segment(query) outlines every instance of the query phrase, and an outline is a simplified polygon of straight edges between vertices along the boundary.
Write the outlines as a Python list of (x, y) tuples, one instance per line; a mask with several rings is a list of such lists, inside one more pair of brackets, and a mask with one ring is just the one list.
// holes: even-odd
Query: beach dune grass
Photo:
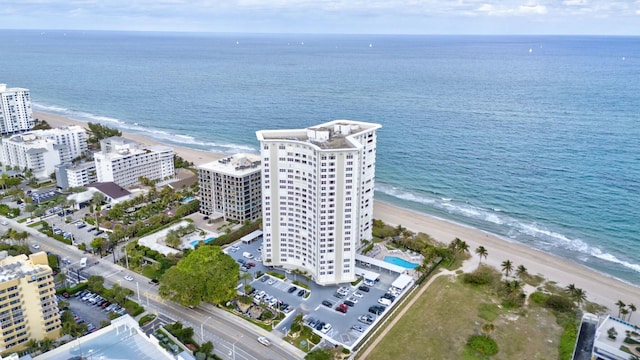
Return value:
[(509, 311), (487, 305), (501, 300), (485, 287), (468, 285), (450, 276), (443, 276), (436, 279), (427, 290), (372, 351), (367, 358), (372, 360), (393, 359), (486, 359), (486, 356), (469, 350), (466, 345), (470, 336), (482, 334), (482, 325), (488, 321), (479, 316), (494, 317), (495, 330), (491, 335), (498, 345), (499, 352), (490, 359), (558, 359), (558, 343), (563, 330), (551, 311), (538, 306)]

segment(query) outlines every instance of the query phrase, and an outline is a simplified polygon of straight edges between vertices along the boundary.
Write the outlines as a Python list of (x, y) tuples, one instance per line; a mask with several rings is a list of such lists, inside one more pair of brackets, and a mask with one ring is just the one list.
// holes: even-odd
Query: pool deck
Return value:
[[(390, 250), (386, 248), (383, 243), (375, 244), (379, 251), (373, 258), (384, 261), (384, 256), (394, 256), (405, 260), (414, 263), (421, 264), (424, 258), (421, 254), (413, 252), (408, 251), (404, 251), (397, 249)], [(406, 269), (407, 273), (415, 278), (417, 278), (418, 275), (415, 269)]]

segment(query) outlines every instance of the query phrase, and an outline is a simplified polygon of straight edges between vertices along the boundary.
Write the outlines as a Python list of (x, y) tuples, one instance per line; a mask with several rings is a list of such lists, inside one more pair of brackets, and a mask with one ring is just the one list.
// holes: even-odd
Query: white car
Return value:
[(353, 297), (362, 298), (363, 296), (364, 295), (360, 292), (355, 292), (354, 294), (353, 292)]
[(40, 245), (37, 243), (33, 243), (32, 246), (34, 249), (40, 249)]
[(356, 297), (352, 296), (351, 296), (347, 298), (347, 300), (353, 302), (354, 304), (358, 303), (358, 299)]
[(132, 281), (135, 279), (130, 275), (126, 275), (125, 274), (124, 279), (128, 281)]
[(272, 285), (276, 283), (276, 280), (273, 278), (272, 278), (268, 280), (267, 283), (268, 285)]
[(327, 323), (322, 327), (321, 332), (326, 334), (327, 333), (332, 329), (332, 325), (328, 323)]
[(270, 345), (270, 341), (265, 337), (263, 336), (261, 336), (257, 338), (257, 341), (261, 343), (261, 344), (265, 346), (269, 346)]

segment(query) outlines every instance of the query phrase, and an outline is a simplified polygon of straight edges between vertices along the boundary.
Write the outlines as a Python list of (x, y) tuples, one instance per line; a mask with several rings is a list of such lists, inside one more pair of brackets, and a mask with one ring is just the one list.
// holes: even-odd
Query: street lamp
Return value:
[(201, 325), (201, 339), (204, 343), (204, 325), (210, 318), (211, 320), (211, 316), (209, 316)]

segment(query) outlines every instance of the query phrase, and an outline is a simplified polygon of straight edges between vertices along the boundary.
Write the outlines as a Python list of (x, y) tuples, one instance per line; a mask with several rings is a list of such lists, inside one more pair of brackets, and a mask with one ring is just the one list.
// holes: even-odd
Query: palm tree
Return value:
[(569, 295), (573, 295), (575, 293), (576, 289), (575, 284), (571, 283), (565, 289), (565, 290)]
[(628, 309), (626, 308), (622, 308), (620, 311), (621, 315), (621, 319), (625, 319), (626, 318), (624, 317), (630, 313)]
[(622, 300), (618, 300), (615, 304), (619, 309), (618, 318), (620, 318), (621, 312), (621, 311), (626, 305)]
[(513, 270), (513, 265), (511, 261), (510, 260), (506, 260), (501, 263), (502, 270), (505, 272), (505, 276), (508, 277)]
[(484, 246), (479, 246), (479, 247), (475, 249), (475, 253), (479, 256), (479, 263), (478, 268), (480, 267), (482, 260), (483, 256), (486, 259), (488, 255), (488, 252)]
[(631, 303), (627, 306), (629, 313), (629, 317), (628, 315), (627, 321), (630, 322), (630, 319), (634, 311), (635, 312), (637, 310), (635, 305)]
[(572, 298), (577, 304), (579, 308), (586, 299), (586, 291), (580, 288), (575, 288), (575, 289), (572, 295)]
[(516, 275), (521, 278), (524, 276), (525, 276), (528, 274), (527, 269), (524, 265), (519, 265), (516, 269)]

